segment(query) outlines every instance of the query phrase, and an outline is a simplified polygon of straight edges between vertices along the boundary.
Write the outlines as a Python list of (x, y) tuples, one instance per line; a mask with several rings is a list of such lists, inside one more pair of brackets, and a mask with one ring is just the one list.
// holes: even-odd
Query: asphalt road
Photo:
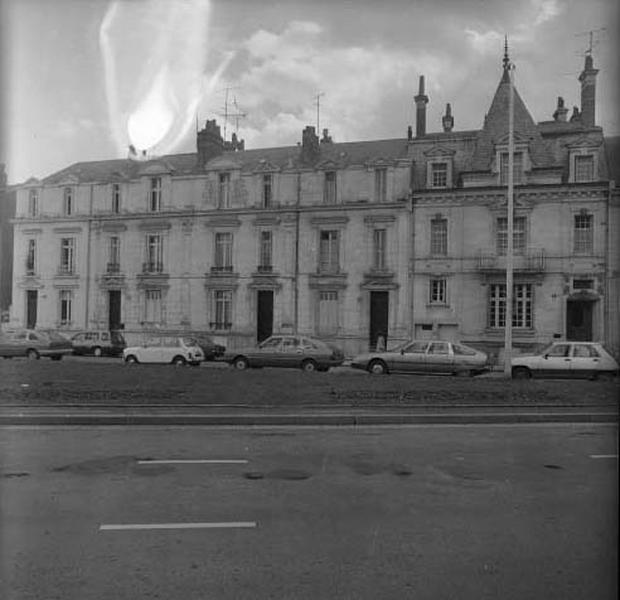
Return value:
[[(618, 519), (617, 429), (616, 425), (448, 426), (384, 428), (74, 428), (0, 428), (1, 597), (6, 600), (138, 600), (152, 598), (187, 600), (334, 599), (401, 599), (611, 600), (617, 597)], [(223, 460), (248, 462), (153, 462)]]

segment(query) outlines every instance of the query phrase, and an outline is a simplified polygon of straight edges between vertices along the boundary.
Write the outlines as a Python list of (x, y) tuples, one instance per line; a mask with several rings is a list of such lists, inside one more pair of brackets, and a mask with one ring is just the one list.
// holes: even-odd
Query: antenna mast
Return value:
[(218, 113), (218, 115), (224, 118), (223, 131), (223, 137), (225, 141), (227, 138), (227, 127), (229, 118), (235, 118), (235, 133), (237, 133), (238, 129), (239, 118), (245, 118), (247, 114), (239, 111), (237, 102), (236, 97), (233, 97), (233, 104), (237, 111), (238, 112), (229, 113), (229, 92), (234, 89), (237, 89), (237, 87), (224, 87), (225, 94), (224, 109), (224, 113)]
[(601, 27), (599, 28), (574, 34), (578, 37), (588, 36), (588, 47), (585, 51), (585, 55), (591, 55), (594, 47), (599, 44), (599, 40), (594, 38), (600, 33), (608, 29), (605, 27)]
[(320, 97), (326, 95), (322, 92), (319, 92), (315, 97), (316, 109), (317, 119), (316, 117), (317, 129), (317, 135), (321, 134), (320, 133), (320, 122), (319, 118), (320, 112)]

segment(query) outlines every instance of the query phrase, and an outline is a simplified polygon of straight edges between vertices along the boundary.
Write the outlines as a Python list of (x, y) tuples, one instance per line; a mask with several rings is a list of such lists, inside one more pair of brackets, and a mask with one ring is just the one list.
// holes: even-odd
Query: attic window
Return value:
[(324, 190), (324, 204), (336, 204), (336, 171), (325, 171)]
[(73, 188), (69, 187), (65, 187), (63, 192), (64, 208), (64, 213), (67, 217), (73, 214)]
[[(523, 180), (523, 152), (514, 152), (513, 159), (513, 184), (521, 184)], [(509, 156), (509, 152), (502, 152), (500, 155), (500, 185), (507, 185), (509, 172), (508, 168)]]
[(574, 178), (575, 182), (589, 182), (594, 180), (594, 159), (593, 155), (578, 155), (574, 157)]

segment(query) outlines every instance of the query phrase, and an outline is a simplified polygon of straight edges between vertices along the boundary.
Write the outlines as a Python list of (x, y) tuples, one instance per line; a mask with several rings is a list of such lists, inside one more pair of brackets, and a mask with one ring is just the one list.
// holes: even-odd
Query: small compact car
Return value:
[(194, 338), (187, 337), (163, 337), (156, 337), (146, 340), (142, 346), (136, 346), (128, 347), (123, 350), (123, 360), (127, 363), (159, 363), (179, 365), (189, 364), (197, 367), (204, 359), (204, 354)]
[(374, 374), (399, 373), (445, 374), (476, 376), (489, 370), (488, 358), (486, 354), (461, 343), (436, 340), (411, 340), (389, 351), (365, 353), (355, 357), (351, 363), (351, 367), (364, 370)]
[(285, 367), (300, 368), (306, 371), (326, 371), (331, 367), (340, 366), (344, 360), (344, 355), (340, 349), (318, 339), (294, 335), (273, 335), (254, 347), (227, 353), (221, 359), (238, 369), (265, 367)]
[(43, 357), (48, 357), (54, 360), (61, 360), (63, 356), (73, 354), (73, 348), (70, 340), (57, 331), (49, 329), (18, 329), (0, 331), (0, 357), (9, 358), (23, 356), (34, 360)]
[(511, 365), (512, 378), (523, 379), (533, 377), (564, 378), (585, 378), (596, 379), (602, 377), (613, 377), (618, 375), (619, 365), (602, 344), (593, 342), (576, 342), (559, 341), (551, 344), (535, 355), (522, 355), (512, 358)]
[(119, 356), (126, 346), (123, 335), (116, 331), (96, 331), (92, 330), (78, 333), (71, 337), (71, 341), (73, 345), (73, 353), (77, 355), (93, 355), (97, 357), (104, 355), (113, 356)]

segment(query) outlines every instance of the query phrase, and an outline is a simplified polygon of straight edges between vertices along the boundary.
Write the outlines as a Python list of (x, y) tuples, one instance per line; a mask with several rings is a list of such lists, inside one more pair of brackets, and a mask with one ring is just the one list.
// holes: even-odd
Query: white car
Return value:
[(575, 342), (559, 341), (553, 343), (537, 354), (517, 356), (512, 359), (511, 364), (513, 378), (547, 377), (558, 378), (579, 377), (595, 379), (601, 376), (612, 377), (618, 374), (619, 365), (600, 343), (590, 342)]
[(162, 363), (180, 365), (190, 364), (197, 367), (204, 359), (204, 353), (194, 338), (180, 336), (178, 337), (157, 337), (148, 339), (142, 346), (138, 346), (128, 347), (123, 350), (123, 360), (127, 363)]

